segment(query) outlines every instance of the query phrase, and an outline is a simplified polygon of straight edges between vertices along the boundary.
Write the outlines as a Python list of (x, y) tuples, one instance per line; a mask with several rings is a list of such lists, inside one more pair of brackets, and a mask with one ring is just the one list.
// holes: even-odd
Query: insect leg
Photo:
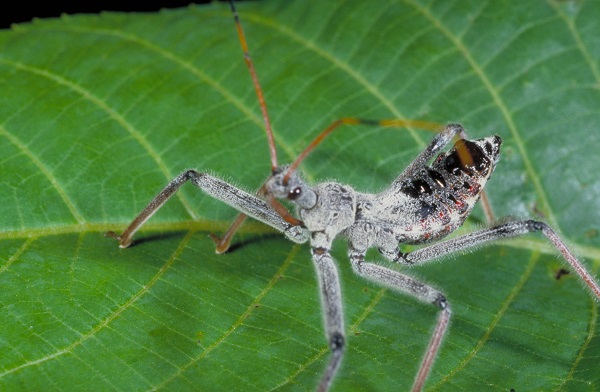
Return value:
[(120, 247), (125, 248), (131, 244), (134, 233), (188, 180), (212, 197), (221, 201), (235, 208), (243, 213), (267, 224), (282, 232), (293, 241), (301, 243), (306, 242), (308, 238), (307, 230), (300, 226), (294, 226), (282, 219), (279, 214), (264, 201), (246, 192), (239, 189), (216, 177), (190, 169), (182, 173), (173, 180), (158, 194), (132, 222), (120, 236), (111, 231), (105, 234), (118, 239)]
[[(435, 154), (439, 153), (443, 149), (456, 137), (466, 138), (463, 127), (457, 124), (449, 124), (439, 133), (434, 137), (432, 141), (402, 172), (394, 182), (400, 182), (406, 178), (413, 176), (423, 169), (427, 162), (433, 158)], [(472, 159), (467, 151), (459, 152), (459, 156), (462, 161)]]
[(493, 241), (520, 236), (533, 232), (540, 231), (560, 253), (599, 300), (600, 298), (600, 287), (597, 282), (582, 264), (568, 248), (564, 242), (552, 228), (544, 222), (532, 220), (523, 220), (504, 223), (496, 226), (471, 233), (452, 239), (433, 244), (409, 253), (403, 253), (398, 249), (392, 252), (381, 251), (383, 255), (392, 261), (410, 265), (429, 261), (449, 254), (466, 250)]
[(328, 249), (317, 247), (312, 247), (311, 252), (313, 262), (317, 272), (327, 339), (331, 352), (330, 360), (317, 389), (320, 392), (324, 392), (328, 390), (339, 368), (343, 358), (345, 347), (345, 336), (343, 318), (343, 310), (341, 292), (337, 268), (336, 267)]
[[(232, 223), (224, 235), (220, 237), (210, 232), (210, 236), (216, 246), (215, 251), (218, 255), (224, 253), (229, 249), (232, 238), (245, 221), (247, 217), (247, 215), (241, 212)], [(288, 210), (272, 195), (265, 192), (265, 184), (258, 190), (257, 195), (265, 197), (268, 204), (278, 213), (281, 218), (291, 225), (296, 226), (302, 226), (303, 222), (292, 216)]]
[(485, 190), (482, 190), (480, 194), (480, 204), (484, 213), (485, 219), (486, 217), (486, 223), (489, 224), (493, 223), (496, 219), (489, 199)]
[(233, 237), (239, 228), (240, 228), (247, 218), (247, 215), (243, 213), (239, 213), (228, 229), (223, 236), (220, 237), (212, 233), (208, 234), (215, 244), (215, 252), (218, 254), (226, 253), (229, 248)]
[(356, 250), (351, 247), (349, 255), (354, 271), (359, 275), (367, 279), (387, 286), (410, 295), (425, 302), (431, 303), (442, 309), (438, 318), (435, 329), (432, 335), (413, 385), (412, 392), (421, 391), (427, 378), (440, 347), (448, 326), (451, 314), (451, 309), (449, 304), (444, 295), (439, 291), (413, 278), (377, 264), (364, 261), (365, 253)]

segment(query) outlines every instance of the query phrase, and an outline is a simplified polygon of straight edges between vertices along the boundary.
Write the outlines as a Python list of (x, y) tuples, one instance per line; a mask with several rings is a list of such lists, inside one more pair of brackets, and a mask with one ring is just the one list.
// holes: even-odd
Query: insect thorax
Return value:
[(330, 240), (333, 240), (337, 235), (355, 222), (356, 210), (356, 193), (351, 187), (335, 183), (320, 183), (312, 189), (317, 195), (317, 201), (315, 206), (310, 209), (299, 209), (300, 217), (310, 232), (324, 232)]

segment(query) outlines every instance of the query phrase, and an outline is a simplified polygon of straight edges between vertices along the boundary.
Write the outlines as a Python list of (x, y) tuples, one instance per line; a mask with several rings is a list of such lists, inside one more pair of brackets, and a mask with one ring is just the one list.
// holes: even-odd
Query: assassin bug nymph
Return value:
[[(443, 127), (423, 152), (382, 192), (375, 194), (357, 192), (349, 186), (331, 182), (309, 185), (299, 175), (297, 169), (301, 161), (327, 136), (341, 125), (363, 124), (396, 127), (439, 128), (436, 124), (418, 121), (396, 120), (371, 121), (354, 118), (343, 118), (335, 121), (318, 136), (291, 165), (278, 166), (274, 139), (264, 99), (234, 3), (229, 1), (247, 66), (262, 110), (271, 155), (272, 173), (255, 197), (214, 176), (193, 170), (187, 170), (172, 181), (157, 195), (120, 236), (110, 231), (107, 235), (117, 238), (121, 247), (129, 247), (135, 232), (186, 182), (190, 181), (209, 195), (232, 206), (241, 212), (223, 238), (214, 237), (217, 253), (226, 251), (233, 235), (248, 215), (282, 232), (291, 240), (298, 243), (310, 242), (312, 259), (317, 272), (327, 338), (331, 353), (328, 364), (318, 385), (319, 392), (329, 390), (342, 361), (346, 345), (342, 299), (337, 269), (330, 253), (332, 242), (338, 235), (348, 239), (350, 261), (355, 272), (362, 277), (405, 293), (438, 307), (440, 314), (413, 385), (413, 391), (422, 390), (449, 324), (451, 309), (449, 302), (440, 291), (405, 274), (365, 260), (367, 249), (375, 247), (389, 261), (410, 267), (489, 242), (539, 231), (548, 239), (592, 291), (595, 298), (600, 298), (600, 287), (551, 227), (541, 221), (529, 220), (510, 221), (454, 238), (437, 242), (461, 226), (483, 193), (483, 189), (498, 162), (501, 140), (497, 135), (470, 141), (461, 126), (453, 124)], [(293, 217), (277, 199), (287, 200), (296, 205), (298, 217)], [(402, 252), (400, 244), (427, 245), (409, 253)], [(453, 147), (445, 149), (454, 140)]]

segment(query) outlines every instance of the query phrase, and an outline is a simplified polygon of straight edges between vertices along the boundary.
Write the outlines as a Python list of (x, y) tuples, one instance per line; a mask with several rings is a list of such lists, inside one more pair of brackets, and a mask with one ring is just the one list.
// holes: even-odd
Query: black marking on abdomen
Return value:
[[(455, 143), (454, 147), (446, 157), (444, 164), (446, 171), (455, 176), (459, 176), (463, 173), (469, 176), (479, 175), (480, 176), (486, 176), (491, 166), (491, 161), (477, 144), (468, 140), (461, 139)], [(471, 162), (463, 162), (460, 157), (459, 151), (462, 151), (470, 157)]]

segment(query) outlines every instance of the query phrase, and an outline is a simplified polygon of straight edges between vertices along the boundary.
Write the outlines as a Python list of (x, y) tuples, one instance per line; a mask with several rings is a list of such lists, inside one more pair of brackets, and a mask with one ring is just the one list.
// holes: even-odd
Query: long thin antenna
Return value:
[(388, 127), (413, 127), (431, 131), (440, 132), (443, 127), (441, 124), (426, 121), (414, 120), (372, 120), (356, 118), (341, 118), (331, 123), (327, 128), (326, 128), (307, 146), (303, 152), (299, 154), (295, 161), (289, 166), (283, 179), (284, 184), (286, 184), (292, 174), (311, 151), (317, 146), (331, 133), (341, 125), (366, 125)]
[(247, 43), (239, 17), (235, 8), (233, 0), (229, 0), (229, 4), (233, 15), (244, 57), (245, 62), (250, 73), (262, 113), (263, 118), (265, 125), (265, 130), (267, 135), (271, 159), (272, 172), (278, 167), (276, 150), (274, 138), (265, 100), (251, 56), (250, 56)]

